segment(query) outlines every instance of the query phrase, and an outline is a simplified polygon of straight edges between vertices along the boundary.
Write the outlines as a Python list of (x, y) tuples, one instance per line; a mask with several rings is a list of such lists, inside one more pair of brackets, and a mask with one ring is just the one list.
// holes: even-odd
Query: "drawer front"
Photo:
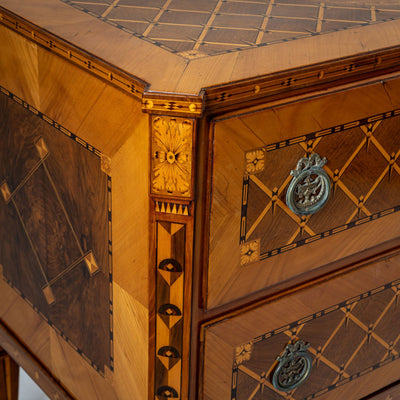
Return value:
[[(396, 99), (392, 104), (386, 103), (381, 83), (339, 93), (239, 115), (214, 123), (214, 157), (211, 204), (208, 285), (208, 307), (212, 308), (351, 255), (399, 236), (400, 184), (400, 168), (398, 162), (400, 143), (398, 128), (400, 120), (400, 99)], [(392, 90), (400, 81), (394, 79), (387, 90)]]
[(390, 387), (385, 390), (379, 391), (379, 393), (377, 393), (366, 398), (361, 400), (399, 400), (400, 398), (400, 385), (398, 382), (397, 384)]
[(205, 326), (204, 381), (204, 398), (208, 400), (217, 399), (247, 400), (278, 399), (307, 400), (316, 398), (327, 399), (343, 398), (356, 400), (397, 380), (400, 373), (400, 257), (397, 256), (362, 268), (356, 271), (233, 317)]

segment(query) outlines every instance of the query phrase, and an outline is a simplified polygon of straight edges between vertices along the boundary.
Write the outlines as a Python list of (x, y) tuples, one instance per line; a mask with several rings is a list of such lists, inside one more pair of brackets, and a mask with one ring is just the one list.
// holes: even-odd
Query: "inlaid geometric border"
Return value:
[[(270, 338), (281, 333), (292, 331), (308, 322), (312, 321), (329, 314), (337, 310), (342, 309), (351, 310), (352, 306), (359, 301), (370, 297), (389, 289), (394, 289), (396, 301), (400, 298), (400, 278), (389, 283), (368, 291), (320, 311), (312, 314), (301, 319), (254, 338), (251, 342), (240, 346), (241, 354), (236, 353), (233, 362), (231, 400), (237, 399), (237, 382), (239, 367), (240, 363), (250, 358), (250, 354), (253, 349), (254, 344)], [(380, 362), (369, 367), (350, 376), (345, 377), (326, 387), (321, 390), (302, 399), (303, 400), (311, 400), (332, 390), (367, 374), (400, 358), (400, 353), (394, 354), (392, 352), (389, 356)], [(285, 397), (284, 393), (280, 394)], [(349, 318), (346, 313), (346, 318)]]
[(0, 91), (11, 99), (25, 108), (62, 133), (70, 138), (83, 147), (96, 155), (101, 158), (103, 155), (100, 150), (97, 149), (85, 141), (74, 134), (66, 128), (61, 125), (26, 102), (16, 95), (12, 93), (0, 85)]
[(156, 400), (171, 398), (182, 399), (182, 366), (184, 346), (184, 322), (187, 318), (184, 303), (185, 280), (187, 276), (185, 261), (186, 229), (186, 224), (160, 221), (156, 221), (156, 238), (157, 245), (156, 254), (156, 296), (155, 340), (154, 371), (155, 375), (154, 390)]
[[(114, 371), (113, 320), (113, 275), (112, 252), (112, 205), (111, 201), (112, 197), (112, 182), (111, 177), (107, 171), (102, 165), (102, 171), (106, 174), (107, 180), (107, 199), (108, 221), (108, 253), (109, 275), (109, 319), (110, 361), (108, 366), (111, 371)], [(104, 156), (100, 151), (82, 139), (77, 136), (61, 125), (0, 85), (0, 92), (19, 104), (68, 137), (101, 159), (102, 164), (108, 161), (108, 157)], [(56, 327), (51, 320), (44, 315), (16, 286), (2, 274), (2, 279), (23, 299), (32, 307), (34, 311), (42, 317), (55, 331), (61, 337), (88, 363), (100, 374), (104, 376), (104, 372), (101, 367), (91, 361), (87, 355), (79, 348), (75, 345), (67, 335)]]
[(133, 96), (138, 100), (142, 102), (142, 108), (144, 112), (153, 113), (160, 112), (170, 115), (186, 115), (191, 117), (200, 116), (203, 110), (202, 96), (190, 95), (185, 95), (166, 93), (160, 94), (147, 91), (147, 83), (134, 76), (124, 72), (100, 60), (93, 57), (89, 54), (62, 40), (48, 32), (42, 30), (24, 19), (13, 14), (0, 6), (0, 24), (1, 24), (23, 36), (30, 41), (36, 43), (66, 60), (84, 69), (89, 73), (99, 78), (103, 79), (110, 84)]
[(0, 23), (9, 28), (17, 32), (32, 41), (39, 44), (49, 50), (67, 60), (85, 69), (91, 73), (107, 81), (139, 99), (141, 99), (146, 84), (142, 81), (131, 76), (115, 68), (110, 67), (107, 63), (101, 61), (93, 58), (83, 51), (72, 45), (63, 41), (50, 33), (42, 30), (36, 26), (8, 11), (0, 6)]
[(177, 215), (190, 216), (190, 204), (186, 203), (180, 203), (176, 201), (171, 202), (163, 200), (154, 200), (154, 209), (156, 213), (161, 213)]
[[(265, 10), (261, 11), (249, 10), (245, 0), (236, 0), (231, 2), (224, 0), (218, 0), (193, 11), (189, 3), (186, 10), (179, 6), (175, 8), (172, 0), (166, 0), (150, 4), (117, 0), (112, 1), (100, 0), (95, 2), (82, 0), (60, 0), (76, 9), (132, 35), (170, 52), (187, 59), (192, 59), (250, 49), (299, 39), (341, 30), (369, 25), (400, 18), (400, 11), (396, 7), (379, 9), (383, 4), (377, 4), (368, 6), (364, 4), (354, 5), (340, 5), (324, 1), (311, 3), (306, 1), (281, 2), (276, 0), (260, 1), (250, 5), (264, 6)], [(162, 17), (171, 12), (190, 12), (203, 16), (205, 20), (194, 22), (188, 22), (183, 19), (163, 21)], [(274, 12), (274, 7), (293, 7), (313, 9), (311, 15), (294, 15), (289, 11)], [(342, 11), (359, 11), (363, 16), (343, 17), (326, 14), (326, 9), (338, 9)], [(154, 32), (158, 27), (165, 28), (175, 28), (175, 34), (171, 36)], [(246, 16), (251, 20), (255, 18), (250, 25), (243, 25), (235, 19)], [(230, 3), (241, 6), (242, 10), (223, 10), (224, 6)], [(223, 35), (210, 38), (206, 36), (218, 30), (229, 33), (227, 37)], [(125, 9), (126, 16), (112, 16), (113, 12), (120, 7)], [(204, 51), (204, 45), (218, 46), (213, 51)], [(152, 10), (154, 16), (140, 17), (141, 13)], [(128, 11), (131, 6), (137, 13), (130, 15)], [(233, 38), (240, 32), (245, 33), (244, 37)], [(193, 32), (186, 32), (185, 28), (194, 28)], [(325, 29), (326, 23), (335, 25)], [(386, 17), (380, 17), (381, 12), (386, 12)], [(135, 24), (143, 25), (139, 30)], [(92, 7), (99, 7), (98, 11)], [(219, 17), (224, 20), (218, 22)]]
[[(396, 109), (390, 111), (347, 123), (338, 125), (333, 127), (283, 141), (271, 144), (261, 149), (257, 149), (253, 151), (256, 163), (251, 163), (253, 158), (246, 160), (247, 162), (243, 179), (241, 216), (240, 239), (239, 241), (242, 246), (251, 242), (246, 242), (246, 229), (248, 201), (249, 183), (250, 182), (249, 173), (254, 172), (249, 170), (249, 165), (253, 166), (257, 169), (258, 165), (263, 163), (263, 154), (289, 146), (337, 133), (353, 128), (390, 118), (395, 116), (400, 115), (400, 109)], [(369, 222), (394, 213), (400, 211), (400, 205), (377, 212), (368, 216), (322, 232), (305, 239), (259, 254), (258, 259), (253, 261), (262, 260), (319, 240)], [(245, 259), (242, 263), (242, 265), (249, 263)], [(259, 155), (255, 154), (258, 150)]]

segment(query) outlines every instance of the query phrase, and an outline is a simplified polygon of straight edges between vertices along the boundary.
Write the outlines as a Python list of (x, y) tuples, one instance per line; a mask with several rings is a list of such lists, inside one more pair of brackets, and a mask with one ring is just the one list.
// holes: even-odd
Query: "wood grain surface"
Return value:
[(62, 1), (85, 13), (95, 16), (112, 25), (164, 49), (189, 59), (230, 52), (245, 50), (253, 47), (269, 45), (273, 43), (303, 38), (307, 36), (379, 22), (400, 18), (400, 11), (396, 2), (392, 0), (363, 2), (350, 1), (345, 3), (336, 1), (298, 1), (292, 4), (277, 0), (254, 3), (243, 1), (230, 2), (216, 1), (208, 1), (202, 4), (189, 0), (183, 3), (167, 0), (144, 5), (132, 0), (121, 1), (117, 0), (110, 5), (106, 0), (101, 0), (92, 5), (80, 0)]
[[(24, 100), (29, 104), (60, 124), (72, 134), (76, 135), (93, 146), (109, 157), (113, 156), (129, 136), (131, 126), (136, 122), (135, 112), (123, 113), (122, 108), (127, 107), (133, 110), (140, 108), (140, 103), (135, 97), (123, 93), (120, 89), (109, 85), (104, 81), (89, 73), (83, 73), (81, 68), (59, 57), (53, 55), (47, 50), (0, 25), (1, 37), (5, 38), (1, 42), (3, 56), (0, 65), (2, 76), (0, 85)], [(109, 109), (110, 104), (121, 111), (108, 115), (105, 111)], [(112, 139), (105, 133), (113, 130)], [(69, 77), (68, 85), (64, 77)]]
[(13, 359), (8, 355), (4, 349), (0, 348), (0, 393), (3, 399), (8, 400), (18, 400), (19, 376), (19, 367)]
[[(112, 298), (109, 288), (110, 270), (108, 251), (108, 231), (107, 176), (101, 170), (100, 158), (52, 127), (2, 93), (1, 100), (1, 134), (2, 138), (0, 180), (6, 184), (11, 192), (11, 199), (1, 205), (2, 225), (1, 235), (2, 239), (1, 261), (3, 277), (62, 335), (99, 370), (104, 371), (105, 364), (112, 369), (111, 349), (110, 302)], [(89, 251), (94, 257), (95, 271), (87, 270), (85, 258)], [(37, 148), (39, 140), (46, 151), (42, 157)]]
[(62, 400), (69, 400), (73, 399), (72, 395), (61, 385), (59, 381), (56, 381), (49, 371), (37, 358), (33, 356), (22, 342), (16, 338), (15, 333), (11, 331), (8, 326), (1, 322), (0, 329), (0, 336), (2, 344), (8, 352), (8, 354), (16, 364), (18, 366), (23, 368), (41, 388), (48, 396)]
[[(138, 150), (149, 148), (145, 136), (134, 135), (117, 153), (112, 172), (117, 171), (115, 182), (117, 188), (121, 185), (124, 189), (112, 197), (115, 214), (113, 230), (114, 237), (118, 239), (118, 245), (114, 250), (114, 264), (116, 271), (114, 284), (110, 285), (108, 277), (105, 289), (113, 292), (113, 318), (109, 319), (107, 310), (106, 322), (115, 326), (114, 332), (118, 340), (114, 341), (113, 358), (117, 357), (118, 361), (114, 363), (114, 374), (107, 369), (104, 377), (95, 371), (91, 365), (84, 359), (27, 304), (17, 302), (18, 294), (1, 288), (5, 301), (1, 314), (4, 321), (17, 330), (19, 335), (56, 377), (62, 377), (63, 382), (77, 398), (96, 399), (105, 395), (109, 398), (145, 398), (147, 394), (148, 377), (146, 368), (142, 369), (141, 373), (132, 371), (131, 365), (147, 365), (148, 317), (147, 270), (142, 268), (143, 262), (147, 257), (147, 225), (142, 223), (140, 231), (137, 228), (141, 218), (147, 220), (148, 196), (139, 197), (132, 194), (140, 187), (144, 194), (148, 191), (147, 178), (136, 175), (135, 186), (129, 183), (132, 179), (130, 168), (137, 163), (139, 169), (146, 168), (147, 152), (140, 158)], [(84, 327), (79, 327), (77, 323), (67, 327), (70, 331), (76, 327), (76, 333), (82, 334), (95, 335), (100, 339), (110, 336), (88, 328), (90, 319), (84, 321)], [(100, 175), (105, 176), (101, 169), (101, 160), (93, 154), (96, 159), (96, 170)], [(147, 127), (147, 116), (131, 130)], [(105, 199), (113, 195), (105, 189), (110, 186), (110, 181), (104, 181)], [(108, 244), (100, 246), (108, 261)], [(98, 343), (93, 339), (90, 344), (95, 351), (99, 352)], [(65, 315), (56, 321), (64, 327), (66, 323)], [(108, 311), (109, 305), (108, 295), (99, 300), (105, 302)], [(99, 299), (91, 295), (91, 300), (98, 306)], [(132, 260), (132, 243), (136, 246), (135, 256)], [(54, 135), (65, 136), (61, 131), (50, 135), (54, 141)], [(76, 384), (81, 381), (85, 375), (87, 385)], [(36, 116), (31, 114), (36, 124), (42, 120)], [(95, 206), (92, 212), (101, 213), (101, 208)], [(21, 247), (20, 256), (29, 251)], [(98, 185), (92, 191), (91, 197), (99, 189)], [(85, 244), (89, 246), (91, 240), (89, 235)], [(86, 198), (79, 191), (74, 195)], [(94, 233), (101, 236), (101, 230)], [(87, 268), (85, 264), (76, 267)], [(83, 219), (90, 217), (87, 212)], [(95, 320), (96, 326), (102, 321)], [(16, 306), (10, 309), (10, 303)], [(25, 111), (20, 104), (15, 104)], [(69, 138), (65, 138), (70, 142), (75, 143)], [(72, 205), (76, 200), (70, 199)], [(77, 221), (82, 222), (76, 214)], [(50, 131), (55, 128), (47, 127)], [(132, 206), (126, 207), (127, 202)], [(108, 218), (106, 224), (108, 229)]]
[[(338, 233), (309, 244), (252, 264), (240, 265), (241, 251), (240, 245), (243, 195), (243, 179), (246, 168), (246, 155), (259, 149), (272, 149), (271, 154), (277, 154), (274, 159), (265, 158), (265, 185), (258, 178), (263, 172), (255, 173), (249, 192), (254, 188), (254, 204), (251, 213), (253, 223), (246, 227), (251, 232), (253, 224), (261, 232), (256, 239), (262, 236), (261, 249), (265, 240), (272, 240), (272, 244), (286, 237), (285, 246), (298, 239), (302, 222), (300, 218), (292, 231), (288, 232), (291, 218), (277, 206), (272, 214), (271, 201), (273, 189), (278, 188), (278, 202), (285, 202), (285, 188), (290, 179), (290, 170), (294, 168), (301, 154), (306, 154), (307, 146), (300, 150), (299, 143), (289, 147), (287, 140), (298, 138), (307, 141), (307, 133), (325, 129), (354, 121), (360, 116), (364, 118), (391, 110), (399, 101), (395, 93), (399, 81), (393, 77), (382, 84), (371, 84), (325, 96), (263, 110), (241, 114), (217, 121), (213, 133), (213, 180), (210, 221), (209, 273), (208, 278), (208, 307), (212, 308), (308, 271), (396, 237), (397, 216), (383, 217), (349, 230)], [(355, 174), (354, 178), (342, 176), (349, 186), (353, 185), (356, 195), (346, 194), (346, 198), (353, 197), (353, 213), (361, 218), (363, 214), (358, 214), (358, 199), (374, 189), (373, 176), (383, 184), (389, 180), (380, 176), (389, 165), (389, 158), (378, 156), (375, 169), (372, 162), (365, 166), (355, 165), (349, 169), (350, 175)], [(327, 206), (326, 215), (336, 202), (334, 224), (341, 226), (340, 220), (345, 214), (344, 199), (339, 190)], [(332, 143), (332, 165), (345, 164), (346, 153), (351, 147)], [(365, 144), (355, 161), (359, 160), (363, 152), (372, 158), (380, 152), (371, 146), (367, 152)], [(387, 139), (382, 139), (386, 146), (396, 138), (396, 126), (388, 128), (391, 132)], [(380, 185), (378, 190), (370, 199), (372, 210), (380, 200), (379, 191), (384, 189)], [(328, 147), (323, 145), (324, 139), (314, 137), (312, 143), (321, 142), (321, 152), (326, 152)], [(264, 219), (270, 230), (268, 235), (259, 225)], [(274, 175), (281, 177), (279, 185), (272, 182)], [(285, 175), (283, 165), (293, 159)], [(358, 127), (360, 139), (367, 136)], [(303, 239), (313, 232), (304, 230)], [(344, 140), (347, 134), (339, 134), (340, 140)], [(397, 180), (397, 175), (393, 176), (393, 185)], [(352, 140), (356, 138), (347, 130)], [(330, 220), (325, 218), (325, 224)]]
[(362, 399), (363, 400), (397, 400), (400, 398), (399, 387), (399, 383), (398, 381), (393, 384), (389, 385), (388, 387), (381, 390)]
[[(340, 303), (338, 311), (299, 325), (315, 344), (336, 327), (344, 347), (340, 352), (326, 346), (324, 359), (318, 368), (322, 380), (313, 379), (309, 389), (319, 394), (321, 381), (330, 386), (359, 373), (364, 365), (375, 366), (382, 360), (380, 350), (399, 353), (397, 337), (390, 339), (389, 325), (396, 325), (398, 307), (393, 298), (394, 286), (373, 294), (368, 291), (398, 278), (397, 258), (358, 270), (360, 258), (374, 257), (398, 244), (400, 217), (396, 207), (399, 181), (397, 114), (382, 114), (400, 109), (398, 66), (400, 19), (379, 23), (386, 16), (400, 16), (399, 7), (385, 8), (384, 1), (362, 5), (298, 4), (296, 9), (282, 1), (246, 2), (155, 0), (145, 10), (129, 1), (97, 4), (54, 0), (0, 0), (0, 29), (0, 85), (3, 111), (0, 118), (0, 200), (8, 207), (0, 216), (4, 222), (0, 266), (7, 281), (0, 281), (0, 318), (46, 370), (78, 399), (160, 399), (167, 397), (229, 399), (237, 388), (239, 398), (277, 396), (258, 369), (266, 356), (273, 365), (273, 354), (280, 354), (288, 333), (297, 338), (302, 332), (282, 331), (260, 341), (254, 351), (256, 360), (243, 377), (244, 359), (237, 387), (232, 384), (234, 351), (259, 337)], [(290, 170), (309, 149), (329, 158), (326, 170), (337, 183), (334, 199), (327, 206), (325, 215), (303, 221), (288, 213), (283, 203)], [(322, 395), (321, 399), (358, 398), (398, 380), (399, 359)], [(351, 341), (342, 332), (343, 301), (368, 292), (349, 313)], [(144, 29), (139, 38), (126, 29), (137, 11), (147, 14), (157, 8), (157, 13), (133, 24)], [(293, 23), (300, 38), (283, 42), (275, 30), (278, 19), (289, 32)], [(255, 259), (242, 263), (243, 245), (258, 246)], [(246, 172), (247, 164), (260, 154), (264, 167)], [(367, 319), (378, 314), (393, 318), (382, 327)], [(263, 304), (279, 288), (291, 295)], [(346, 268), (354, 272), (325, 282), (321, 274), (341, 274)], [(177, 277), (165, 259), (184, 267)], [(167, 122), (156, 141), (156, 121)], [(333, 230), (359, 221), (366, 222), (337, 233)], [(190, 132), (181, 144), (177, 138), (187, 127)], [(345, 125), (362, 119), (362, 128)], [(160, 181), (160, 167), (170, 167)], [(293, 285), (312, 286), (297, 292)], [(333, 126), (338, 132), (320, 134)], [(63, 265), (74, 266), (64, 275)], [(9, 239), (20, 246), (5, 246)], [(203, 363), (197, 363), (197, 354), (203, 355)], [(352, 353), (352, 360), (338, 360)], [(70, 144), (57, 143), (61, 137)], [(33, 283), (40, 282), (38, 294)]]
[[(102, 376), (55, 331), (23, 301), (19, 302), (20, 297), (3, 282), (1, 291), (4, 307), (1, 311), (1, 317), (19, 336), (56, 378), (62, 380), (75, 398), (96, 399), (100, 398), (117, 399), (146, 398), (148, 387), (147, 367), (135, 372), (131, 365), (148, 365), (148, 272), (146, 268), (148, 257), (148, 154), (149, 144), (147, 136), (142, 134), (148, 130), (148, 116), (141, 113), (141, 103), (114, 86), (108, 86), (105, 82), (71, 63), (49, 53), (43, 48), (17, 35), (8, 38), (6, 30), (1, 41), (3, 48), (2, 67), (2, 98), (10, 95), (15, 105), (22, 110), (18, 118), (28, 111), (33, 119), (32, 125), (13, 125), (19, 135), (41, 136), (42, 127), (51, 139), (68, 136), (66, 140), (80, 148), (77, 155), (70, 151), (69, 145), (57, 146), (51, 150), (57, 155), (57, 161), (50, 163), (50, 155), (45, 162), (58, 176), (64, 175), (63, 182), (56, 178), (55, 183), (71, 187), (85, 186), (86, 190), (58, 190), (66, 208), (72, 209), (77, 202), (86, 208), (86, 201), (103, 193), (102, 199), (83, 213), (71, 213), (70, 220), (73, 225), (81, 225), (94, 218), (98, 219), (105, 209), (106, 226), (91, 233), (86, 230), (78, 233), (82, 249), (90, 250), (98, 238), (108, 231), (105, 242), (92, 251), (98, 263), (97, 255), (114, 268), (114, 283), (110, 284), (108, 275), (101, 285), (106, 296), (89, 296), (88, 288), (80, 289), (78, 298), (68, 300), (73, 306), (72, 312), (90, 312), (89, 304), (93, 304), (100, 313), (102, 303), (107, 310), (107, 317), (102, 321), (93, 314), (84, 320), (77, 319), (67, 326), (66, 319), (57, 317), (57, 324), (73, 333), (90, 340), (91, 351), (99, 354), (99, 343), (108, 337), (108, 366)], [(33, 153), (20, 152), (19, 157), (25, 159), (20, 169), (14, 169), (11, 175), (16, 183), (25, 170), (29, 170), (39, 158), (35, 144), (26, 141), (18, 144), (29, 146)], [(93, 168), (85, 162), (87, 153), (96, 159), (95, 175), (106, 177), (105, 171), (114, 177), (112, 181), (105, 179), (99, 184), (94, 180), (85, 183), (83, 173), (94, 173)], [(32, 259), (29, 248), (22, 245), (18, 257)], [(16, 231), (16, 241), (25, 244), (24, 231)], [(110, 347), (110, 333), (105, 326), (114, 327), (114, 344)], [(73, 271), (82, 270), (85, 275), (88, 265), (83, 261)], [(40, 182), (48, 180), (47, 173), (39, 169)], [(110, 311), (109, 292), (113, 294), (112, 319), (108, 316)], [(68, 235), (63, 223), (53, 228)], [(112, 209), (112, 225), (108, 224), (108, 204)], [(108, 242), (111, 238), (117, 244), (112, 250), (112, 259)], [(40, 197), (47, 192), (25, 192), (25, 199), (29, 193)], [(100, 330), (87, 329), (90, 324), (100, 325)], [(40, 275), (28, 277), (28, 282), (41, 279)], [(109, 113), (110, 104), (118, 108), (118, 112)], [(69, 311), (58, 307), (57, 316)], [(114, 372), (111, 372), (110, 357), (114, 359)], [(2, 127), (5, 128), (6, 115), (2, 114)], [(34, 264), (20, 263), (27, 270)], [(53, 258), (55, 267), (59, 253), (55, 252)], [(60, 209), (56, 208), (51, 212), (60, 216)], [(80, 302), (86, 295), (88, 304)], [(57, 291), (67, 294), (60, 286)], [(97, 280), (100, 274), (92, 276)], [(46, 301), (42, 307), (49, 307)]]
[[(37, 0), (28, 4), (21, 0), (2, 0), (0, 5), (44, 28), (96, 56), (115, 65), (136, 77), (151, 84), (151, 91), (184, 93), (198, 95), (203, 87), (213, 86), (334, 59), (397, 45), (400, 37), (399, 20), (394, 20), (346, 29), (320, 35), (308, 36), (300, 39), (251, 48), (238, 52), (236, 47), (232, 53), (219, 54), (202, 58), (187, 59), (149, 42), (102, 21), (94, 15), (90, 15), (57, 0)], [(205, 27), (209, 32), (205, 31), (199, 37), (203, 40), (206, 33), (223, 43), (235, 37), (224, 29), (210, 30), (211, 24), (206, 23)], [(325, 19), (333, 18), (333, 13), (340, 11), (340, 4), (338, 9), (328, 9)], [(219, 18), (212, 11), (212, 22), (218, 23)], [(248, 47), (253, 38), (242, 37)], [(363, 24), (370, 20), (372, 15), (370, 11), (367, 19), (363, 19)], [(315, 27), (318, 28), (318, 14), (315, 18)], [(160, 35), (165, 37), (168, 33), (164, 30)], [(369, 7), (373, 6), (373, 2), (367, 2)], [(162, 12), (167, 8), (160, 5)], [(225, 6), (233, 6), (223, 4), (222, 13)], [(207, 2), (206, 9), (211, 6)], [(254, 35), (256, 43), (258, 35)], [(261, 27), (260, 33), (266, 28)], [(159, 67), (161, 61), (163, 68)]]
[[(399, 362), (397, 355), (399, 335), (398, 324), (394, 322), (399, 311), (398, 301), (398, 255), (365, 267), (357, 271), (259, 307), (240, 315), (215, 322), (210, 321), (205, 327), (204, 382), (204, 399), (229, 398), (250, 398), (255, 395), (261, 398), (285, 398), (285, 395), (276, 390), (271, 383), (271, 376), (276, 365), (275, 358), (280, 354), (287, 343), (301, 339), (311, 343), (310, 352), (314, 360), (309, 382), (288, 394), (293, 398), (307, 398), (311, 396), (327, 399), (345, 398), (356, 399), (395, 381), (398, 374)], [(375, 372), (368, 366), (383, 362), (374, 368)], [(370, 374), (369, 380), (364, 377), (366, 373)]]

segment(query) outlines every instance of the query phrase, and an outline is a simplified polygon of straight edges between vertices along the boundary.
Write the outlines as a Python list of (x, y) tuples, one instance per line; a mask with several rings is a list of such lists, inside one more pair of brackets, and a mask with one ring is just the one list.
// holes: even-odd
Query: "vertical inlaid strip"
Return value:
[(194, 195), (194, 181), (193, 160), (196, 124), (194, 119), (156, 115), (150, 115), (151, 132), (151, 154), (150, 197), (154, 244), (150, 250), (153, 267), (151, 274), (152, 288), (150, 301), (152, 309), (150, 320), (150, 350), (151, 354), (149, 367), (150, 385), (149, 399), (161, 400), (169, 398), (176, 399), (186, 399), (188, 395), (189, 367), (191, 333), (190, 329), (191, 323), (192, 269), (194, 204), (192, 200)]
[(155, 372), (155, 393), (157, 399), (171, 398), (181, 398), (182, 359), (184, 326), (183, 324), (185, 315), (184, 302), (185, 260), (186, 225), (159, 221), (157, 225), (157, 255), (156, 290), (156, 349)]

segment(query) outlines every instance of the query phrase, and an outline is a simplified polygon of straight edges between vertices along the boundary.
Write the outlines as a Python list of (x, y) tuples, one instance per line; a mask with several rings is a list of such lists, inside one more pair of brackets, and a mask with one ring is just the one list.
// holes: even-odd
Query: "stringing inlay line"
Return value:
[(21, 190), (28, 181), (38, 169), (44, 162), (45, 158), (47, 158), (47, 154), (46, 156), (38, 161), (38, 162), (32, 169), (22, 180), (17, 186), (11, 194), (9, 200), (10, 200), (17, 194), (19, 190)]
[(16, 211), (21, 224), (29, 242), (34, 255), (46, 284), (48, 284), (48, 280), (41, 263), (32, 241), (24, 223), (22, 217), (14, 199), (12, 197), (11, 201)]
[(83, 257), (84, 253), (81, 247), (80, 243), (74, 230), (72, 224), (70, 220), (67, 212), (62, 201), (54, 182), (47, 167), (45, 163), (43, 161), (43, 166), (47, 175), (51, 185), (54, 191), (65, 216), (65, 217), (73, 235), (79, 250)]

